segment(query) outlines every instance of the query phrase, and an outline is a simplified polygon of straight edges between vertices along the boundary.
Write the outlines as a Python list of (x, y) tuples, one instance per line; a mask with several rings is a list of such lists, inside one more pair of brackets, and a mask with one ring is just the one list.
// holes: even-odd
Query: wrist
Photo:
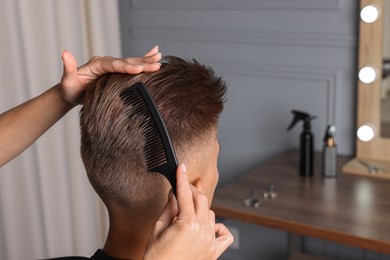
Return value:
[(59, 83), (52, 88), (55, 93), (56, 96), (58, 101), (59, 102), (63, 105), (65, 109), (70, 110), (78, 104), (76, 104), (72, 103), (65, 98), (64, 95), (63, 86), (60, 84), (62, 83)]

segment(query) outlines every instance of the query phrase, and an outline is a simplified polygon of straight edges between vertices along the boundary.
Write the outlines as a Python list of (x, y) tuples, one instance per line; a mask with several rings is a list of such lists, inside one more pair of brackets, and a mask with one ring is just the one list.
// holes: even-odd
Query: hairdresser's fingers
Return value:
[(194, 206), (195, 212), (201, 223), (206, 223), (208, 222), (210, 218), (209, 205), (208, 197), (204, 194), (200, 192), (197, 188), (191, 185), (190, 187), (192, 193)]
[(209, 215), (209, 219), (210, 225), (213, 231), (215, 228), (215, 213), (211, 210), (208, 211)]
[(139, 64), (134, 64), (128, 63), (123, 59), (115, 58), (108, 56), (102, 57), (96, 56), (91, 58), (87, 63), (79, 68), (78, 71), (80, 75), (85, 77), (94, 79), (106, 73), (122, 73), (137, 74), (143, 71), (144, 67)]
[(144, 67), (143, 72), (153, 72), (159, 70), (161, 67), (161, 63), (157, 62), (155, 63), (143, 63), (142, 66)]
[(154, 46), (153, 48), (144, 55), (144, 57), (148, 57), (153, 55), (159, 52), (159, 46)]
[(108, 72), (110, 73), (114, 72), (121, 73), (137, 74), (143, 71), (148, 72), (152, 72), (160, 69), (161, 65), (160, 61), (162, 56), (157, 45), (148, 52), (142, 57), (133, 57), (121, 59), (122, 58), (114, 58), (110, 56), (101, 57), (97, 56), (92, 58), (89, 62), (101, 65), (102, 66), (90, 66), (93, 68), (95, 67), (97, 71), (92, 71), (96, 75), (100, 75)]
[(218, 224), (215, 224), (216, 244), (216, 258), (220, 258), (218, 257), (233, 243), (234, 239), (233, 235), (231, 233), (226, 227), (226, 226), (220, 223), (216, 223)]
[(133, 58), (127, 58), (123, 59), (110, 57), (111, 56), (99, 57), (94, 57), (85, 65), (79, 68), (79, 74), (90, 75), (96, 77), (106, 73), (120, 73), (137, 74), (143, 72), (143, 71), (148, 72), (156, 71), (161, 67), (161, 63), (157, 62), (161, 59), (161, 53), (157, 53), (151, 57), (143, 58), (145, 57)]
[(157, 63), (162, 59), (162, 55), (160, 51), (159, 53), (159, 48), (160, 47), (156, 46), (154, 47), (142, 57), (128, 58), (127, 58), (124, 60), (128, 63), (135, 64), (152, 64)]
[(155, 234), (159, 234), (171, 225), (175, 217), (177, 216), (178, 212), (177, 200), (173, 194), (172, 189), (169, 194), (169, 198), (167, 203), (163, 210), (162, 214), (161, 215), (155, 224), (153, 233), (154, 232)]
[(145, 57), (131, 58), (126, 58), (126, 63), (131, 64), (136, 64), (140, 65), (144, 67), (144, 72), (152, 72), (157, 70), (160, 69), (161, 65), (160, 61), (162, 58), (162, 54), (158, 52), (150, 56)]
[(189, 217), (191, 218), (195, 216), (195, 213), (193, 200), (192, 193), (186, 170), (186, 168), (185, 164), (180, 164), (177, 169), (176, 175), (177, 181), (177, 197), (179, 212), (178, 216), (178, 220)]
[(141, 59), (142, 63), (157, 63), (161, 61), (162, 57), (162, 53), (158, 52), (159, 53), (156, 53), (152, 55), (144, 57)]
[(149, 64), (159, 63), (162, 58), (162, 54), (159, 52), (150, 56), (142, 57), (132, 57), (126, 58), (123, 60), (127, 63), (132, 64), (138, 64), (142, 65)]

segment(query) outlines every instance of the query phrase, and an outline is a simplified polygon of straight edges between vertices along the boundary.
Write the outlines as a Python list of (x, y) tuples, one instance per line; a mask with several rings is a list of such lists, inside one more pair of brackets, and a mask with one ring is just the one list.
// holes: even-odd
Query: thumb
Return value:
[(161, 215), (157, 221), (155, 225), (153, 233), (158, 234), (169, 227), (172, 223), (175, 217), (177, 216), (178, 212), (178, 208), (177, 201), (174, 195), (172, 189), (169, 194), (169, 198), (167, 203), (163, 210)]
[(63, 50), (61, 55), (63, 63), (63, 79), (65, 79), (77, 73), (77, 62), (73, 54), (66, 50)]

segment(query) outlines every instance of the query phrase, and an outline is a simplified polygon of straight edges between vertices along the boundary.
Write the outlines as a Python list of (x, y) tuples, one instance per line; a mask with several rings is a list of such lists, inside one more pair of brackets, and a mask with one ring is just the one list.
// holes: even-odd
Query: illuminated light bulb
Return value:
[(361, 9), (360, 16), (363, 22), (364, 21), (366, 23), (372, 23), (376, 21), (378, 19), (379, 15), (379, 11), (375, 6), (371, 5), (368, 5)]
[(361, 69), (360, 70), (358, 74), (359, 80), (362, 82), (366, 84), (369, 84), (376, 80), (376, 71), (374, 68), (370, 66), (366, 66)]
[(365, 124), (365, 125), (360, 126), (357, 131), (357, 135), (358, 139), (364, 142), (367, 142), (372, 140), (375, 134), (373, 127), (372, 127), (369, 125)]

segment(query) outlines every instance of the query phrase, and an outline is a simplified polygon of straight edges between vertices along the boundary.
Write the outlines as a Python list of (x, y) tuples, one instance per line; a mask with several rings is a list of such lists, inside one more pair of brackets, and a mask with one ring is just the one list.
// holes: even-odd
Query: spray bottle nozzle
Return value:
[(312, 116), (309, 114), (305, 112), (294, 110), (290, 111), (294, 114), (294, 117), (291, 123), (287, 129), (287, 131), (291, 130), (295, 125), (297, 123), (301, 120), (304, 122), (304, 126), (303, 127), (304, 131), (306, 130), (310, 130), (311, 128), (311, 120), (315, 119), (316, 117), (317, 116)]
[(326, 130), (325, 135), (323, 140), (325, 145), (328, 147), (331, 147), (335, 146), (335, 139), (334, 141), (336, 131), (336, 127), (333, 125), (329, 125)]
[(325, 142), (330, 138), (334, 138), (335, 136), (336, 131), (336, 127), (333, 125), (328, 125), (327, 130), (326, 128), (325, 135), (323, 141)]

